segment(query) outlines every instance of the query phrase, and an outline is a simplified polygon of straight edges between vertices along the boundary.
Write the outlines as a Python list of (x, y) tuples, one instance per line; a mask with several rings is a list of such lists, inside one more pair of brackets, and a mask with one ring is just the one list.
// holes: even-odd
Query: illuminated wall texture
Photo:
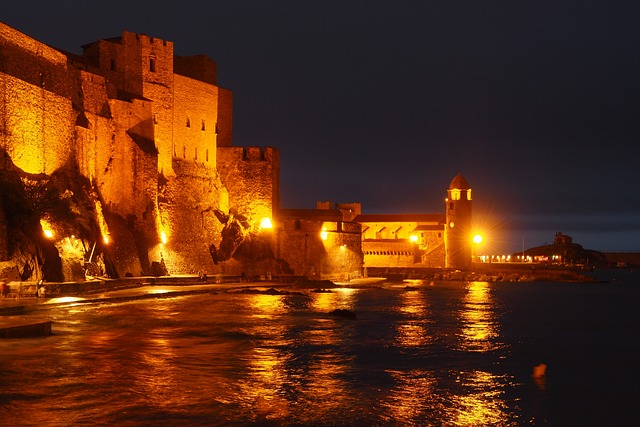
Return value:
[(71, 100), (14, 77), (2, 74), (0, 78), (0, 99), (3, 99), (3, 108), (0, 112), (0, 121), (2, 122), (1, 145), (11, 156), (15, 164), (27, 173), (51, 173), (63, 165), (70, 157), (72, 145), (72, 126), (73, 114)]
[(230, 199), (229, 198), (230, 208), (246, 215), (253, 224), (259, 225), (262, 218), (271, 216), (271, 212), (279, 210), (279, 173), (280, 159), (278, 150), (270, 147), (219, 147), (218, 152), (218, 170), (225, 186), (229, 189)]
[(361, 229), (360, 224), (347, 220), (348, 216), (339, 210), (333, 209), (280, 209), (279, 214), (279, 225), (275, 231), (277, 239), (278, 256), (286, 260), (290, 268), (297, 274), (320, 279), (341, 280), (358, 277), (362, 274), (362, 262)]

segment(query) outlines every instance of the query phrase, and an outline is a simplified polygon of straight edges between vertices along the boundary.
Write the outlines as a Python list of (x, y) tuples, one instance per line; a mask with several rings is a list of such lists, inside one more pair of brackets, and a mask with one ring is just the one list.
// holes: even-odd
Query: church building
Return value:
[(471, 266), (472, 205), (471, 188), (463, 176), (459, 173), (450, 183), (445, 201), (445, 213), (421, 214), (358, 214), (353, 220), (362, 225), (362, 248), (364, 255), (364, 265), (371, 267), (438, 268), (465, 269)]

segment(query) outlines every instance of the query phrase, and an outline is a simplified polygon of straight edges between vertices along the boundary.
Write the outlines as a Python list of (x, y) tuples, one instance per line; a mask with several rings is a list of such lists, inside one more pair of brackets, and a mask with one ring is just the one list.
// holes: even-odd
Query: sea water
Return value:
[[(303, 426), (505, 426), (553, 425), (560, 426), (640, 426), (638, 326), (639, 276), (630, 273), (618, 280), (590, 283), (497, 283), (481, 282), (389, 283), (363, 288), (343, 288), (324, 293), (306, 291), (280, 295), (232, 292), (116, 303), (60, 306), (43, 313), (53, 321), (53, 336), (29, 339), (4, 339), (0, 341), (0, 426), (57, 426), (92, 425), (145, 426), (164, 425), (207, 426), (272, 425)], [(330, 314), (337, 307), (355, 313), (355, 319)], [(544, 376), (532, 377), (535, 365), (546, 364)]]

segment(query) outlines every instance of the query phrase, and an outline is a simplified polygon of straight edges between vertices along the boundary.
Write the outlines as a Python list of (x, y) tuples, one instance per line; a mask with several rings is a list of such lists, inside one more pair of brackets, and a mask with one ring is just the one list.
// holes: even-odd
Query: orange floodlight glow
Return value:
[(328, 236), (328, 232), (326, 231), (326, 227), (323, 227), (323, 228), (320, 234), (322, 240), (327, 240)]
[(261, 220), (260, 227), (262, 229), (270, 229), (273, 227), (272, 223), (271, 218), (266, 217)]
[(162, 244), (166, 244), (167, 242), (167, 236), (164, 230), (162, 230), (160, 236)]
[(97, 219), (99, 227), (102, 233), (103, 240), (105, 244), (109, 244), (110, 240), (110, 235), (108, 227), (105, 219), (103, 214), (101, 202), (96, 200), (95, 204)]
[(418, 236), (414, 234), (410, 236), (410, 241), (414, 243), (416, 243), (418, 240)]
[(473, 236), (473, 241), (475, 244), (479, 244), (482, 243), (483, 239), (483, 237), (479, 234), (475, 234), (477, 235)]
[(44, 219), (40, 219), (40, 223), (43, 231), (44, 236), (48, 239), (52, 239), (54, 238), (54, 234), (53, 229), (51, 225), (48, 221)]

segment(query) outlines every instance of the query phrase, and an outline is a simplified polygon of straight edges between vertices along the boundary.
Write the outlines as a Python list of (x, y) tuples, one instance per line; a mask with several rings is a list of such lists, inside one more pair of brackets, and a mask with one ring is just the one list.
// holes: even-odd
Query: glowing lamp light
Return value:
[(271, 218), (266, 217), (261, 220), (260, 227), (262, 229), (270, 229), (273, 227), (272, 223)]
[(40, 223), (44, 236), (48, 239), (53, 239), (54, 235), (53, 229), (51, 225), (47, 219), (42, 218), (40, 219)]
[(416, 235), (411, 235), (410, 237), (410, 241), (414, 243), (416, 243), (418, 240), (418, 236)]
[(483, 239), (483, 237), (479, 234), (475, 234), (477, 235), (473, 236), (473, 241), (475, 244), (479, 244), (482, 243)]
[(109, 244), (110, 241), (109, 236), (105, 235), (103, 235), (103, 240), (105, 244)]
[(165, 230), (161, 231), (161, 235), (160, 236), (162, 243), (162, 244), (166, 244), (167, 242), (167, 237), (165, 231), (163, 231)]
[(327, 233), (326, 228), (323, 228), (320, 234), (322, 240), (327, 240), (328, 235), (328, 231)]

